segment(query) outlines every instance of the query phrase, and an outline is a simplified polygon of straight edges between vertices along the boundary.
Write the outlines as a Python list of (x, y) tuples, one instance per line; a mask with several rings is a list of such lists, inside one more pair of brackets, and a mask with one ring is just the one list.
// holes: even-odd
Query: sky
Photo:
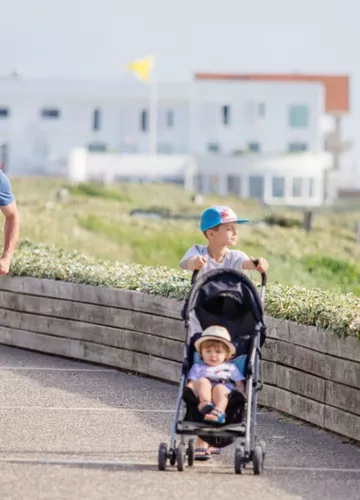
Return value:
[(360, 23), (360, 0), (184, 0), (44, 0), (0, 0), (0, 75), (7, 75), (14, 67), (25, 77), (58, 77), (70, 79), (90, 79), (115, 80), (125, 78), (125, 65), (134, 59), (152, 54), (156, 57), (157, 79), (165, 81), (189, 81), (195, 72), (294, 72), (348, 74), (351, 78), (351, 115), (344, 125), (344, 137), (357, 140), (355, 157), (360, 166)]

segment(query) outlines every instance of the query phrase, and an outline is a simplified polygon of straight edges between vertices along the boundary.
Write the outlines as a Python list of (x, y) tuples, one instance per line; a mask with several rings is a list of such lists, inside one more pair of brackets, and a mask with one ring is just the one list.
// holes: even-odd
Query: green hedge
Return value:
[[(183, 300), (188, 295), (190, 284), (190, 276), (188, 272), (160, 267), (154, 267), (98, 261), (75, 251), (70, 252), (43, 245), (36, 245), (29, 241), (23, 241), (19, 246), (13, 260), (11, 271), (12, 275), (52, 279), (70, 282), (132, 290)], [(360, 339), (360, 298), (352, 294), (342, 294), (337, 290), (308, 289), (300, 287), (286, 286), (276, 283), (268, 285), (265, 302), (266, 313), (273, 317), (292, 320), (302, 324), (315, 325), (323, 329), (330, 330), (340, 336), (353, 335)]]

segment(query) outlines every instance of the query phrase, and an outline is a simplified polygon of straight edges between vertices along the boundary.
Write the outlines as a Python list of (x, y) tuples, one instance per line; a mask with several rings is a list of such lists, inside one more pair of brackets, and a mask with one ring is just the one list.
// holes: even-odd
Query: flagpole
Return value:
[(133, 71), (139, 79), (149, 85), (149, 109), (150, 115), (149, 120), (149, 155), (157, 155), (157, 143), (158, 121), (158, 86), (155, 74), (155, 56), (150, 55), (143, 59), (138, 59), (127, 65), (127, 69)]
[(157, 155), (157, 140), (158, 118), (158, 86), (156, 78), (155, 65), (155, 59), (153, 62), (153, 68), (150, 85), (150, 116), (149, 139), (149, 155)]

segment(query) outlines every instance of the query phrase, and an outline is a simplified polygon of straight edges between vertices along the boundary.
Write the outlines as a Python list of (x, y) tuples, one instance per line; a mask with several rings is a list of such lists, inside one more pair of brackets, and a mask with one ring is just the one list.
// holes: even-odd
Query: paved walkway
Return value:
[(287, 422), (269, 412), (259, 414), (259, 435), (267, 440), (266, 470), (262, 476), (254, 476), (249, 468), (240, 477), (233, 472), (233, 447), (226, 448), (221, 455), (206, 463), (199, 463), (182, 473), (173, 468), (163, 473), (157, 470), (157, 451), (160, 441), (168, 440), (177, 392), (176, 387), (152, 380), (129, 375), (110, 369), (8, 347), (0, 346), (0, 500), (129, 500), (166, 498), (188, 500), (216, 499), (277, 500), (360, 500), (360, 449), (337, 438), (306, 426)]

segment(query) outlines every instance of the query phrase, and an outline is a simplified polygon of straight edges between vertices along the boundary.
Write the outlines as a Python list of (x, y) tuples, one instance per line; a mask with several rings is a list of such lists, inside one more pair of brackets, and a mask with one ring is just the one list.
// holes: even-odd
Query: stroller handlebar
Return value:
[[(267, 281), (267, 275), (264, 271), (262, 274), (261, 272), (261, 285), (263, 288), (266, 287)], [(251, 259), (255, 266), (257, 267), (259, 263), (259, 258), (253, 258)]]
[[(267, 284), (267, 274), (265, 273), (261, 273), (261, 284), (262, 288), (265, 288)], [(194, 270), (192, 275), (191, 284), (192, 285), (194, 284), (199, 271), (198, 270)], [(257, 267), (259, 263), (259, 258), (253, 258), (251, 259), (255, 266)]]

